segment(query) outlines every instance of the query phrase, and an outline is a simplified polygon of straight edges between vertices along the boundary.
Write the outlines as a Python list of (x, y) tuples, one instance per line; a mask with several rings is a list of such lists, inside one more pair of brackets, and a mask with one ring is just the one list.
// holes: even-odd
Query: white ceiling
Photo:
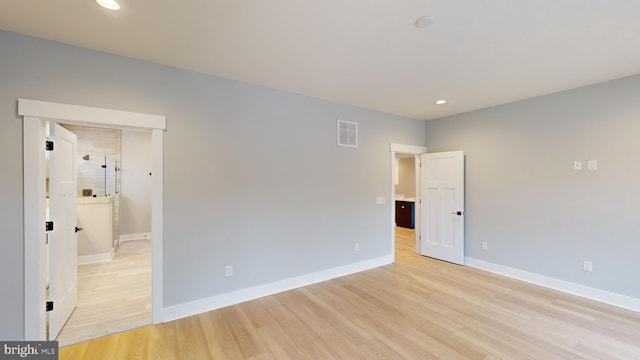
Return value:
[[(627, 76), (640, 73), (640, 0), (370, 0), (118, 0), (122, 9), (116, 13), (99, 7), (94, 0), (2, 0), (0, 7), (0, 29), (16, 32), (88, 48), (298, 93), (418, 119), (431, 119)], [(435, 20), (428, 29), (416, 29), (413, 22), (422, 15), (432, 15)], [(443, 107), (433, 104), (440, 97), (449, 100)]]

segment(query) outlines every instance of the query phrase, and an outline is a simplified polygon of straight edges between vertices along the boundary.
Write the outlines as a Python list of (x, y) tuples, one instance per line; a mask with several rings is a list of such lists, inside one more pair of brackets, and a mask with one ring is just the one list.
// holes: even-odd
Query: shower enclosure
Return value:
[(106, 155), (84, 155), (79, 162), (79, 171), (78, 180), (79, 194), (85, 196), (102, 197), (106, 197), (118, 195), (120, 191), (121, 178), (120, 173), (120, 163), (117, 158)]
[[(104, 170), (104, 196), (111, 196), (119, 194), (120, 190), (119, 172), (120, 170), (118, 160), (107, 156), (104, 157), (104, 162), (102, 166)], [(101, 196), (101, 194), (97, 196)]]

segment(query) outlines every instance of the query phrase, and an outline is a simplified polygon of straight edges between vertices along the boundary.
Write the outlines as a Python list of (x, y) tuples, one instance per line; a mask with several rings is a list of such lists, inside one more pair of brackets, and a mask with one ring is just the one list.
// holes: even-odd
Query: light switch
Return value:
[(592, 171), (598, 170), (597, 169), (597, 160), (588, 160), (588, 164), (587, 170)]
[(385, 202), (385, 197), (383, 196), (378, 196), (380, 197), (376, 197), (376, 204), (385, 204), (386, 200)]
[(577, 160), (573, 162), (573, 169), (577, 171), (582, 170), (582, 162), (578, 160)]

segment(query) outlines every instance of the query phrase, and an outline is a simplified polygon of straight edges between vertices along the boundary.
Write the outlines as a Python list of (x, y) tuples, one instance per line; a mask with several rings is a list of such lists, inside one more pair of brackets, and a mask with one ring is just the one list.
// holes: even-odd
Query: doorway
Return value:
[(465, 164), (463, 151), (452, 151), (426, 154), (427, 147), (395, 144), (391, 144), (391, 174), (392, 218), (392, 255), (395, 261), (395, 242), (396, 236), (395, 217), (396, 213), (395, 202), (395, 179), (397, 172), (397, 154), (413, 155), (415, 159), (415, 184), (416, 188), (415, 209), (415, 251), (419, 254), (454, 263), (464, 265), (464, 172)]
[[(77, 220), (73, 222), (81, 231), (77, 232), (76, 280), (77, 305), (59, 331), (49, 331), (48, 338), (55, 339), (63, 346), (151, 324), (151, 267), (152, 255), (150, 190), (151, 180), (150, 162), (151, 132), (113, 128), (59, 124), (77, 136), (77, 153), (75, 165), (77, 176)], [(56, 272), (65, 265), (58, 262), (53, 262)], [(47, 153), (58, 158), (57, 151)], [(55, 151), (57, 139), (53, 139)]]
[(415, 196), (412, 199), (414, 203), (413, 217), (414, 229), (409, 233), (414, 239), (416, 253), (420, 253), (420, 228), (421, 230), (420, 203), (420, 154), (426, 153), (427, 148), (423, 146), (408, 145), (400, 144), (391, 144), (390, 149), (391, 154), (390, 158), (391, 180), (391, 202), (392, 211), (391, 226), (392, 230), (391, 239), (391, 243), (392, 255), (395, 262), (396, 254), (396, 201), (397, 197), (396, 190), (396, 181), (399, 171), (397, 157), (414, 157)]
[(45, 221), (45, 160), (46, 122), (79, 125), (90, 125), (103, 127), (151, 130), (152, 173), (159, 175), (152, 178), (152, 310), (152, 323), (162, 322), (162, 249), (163, 235), (162, 231), (163, 213), (163, 134), (166, 129), (166, 118), (162, 116), (39, 101), (24, 99), (18, 99), (18, 115), (23, 117), (24, 204), (24, 258), (25, 340), (46, 340), (46, 324), (45, 233), (43, 225)]

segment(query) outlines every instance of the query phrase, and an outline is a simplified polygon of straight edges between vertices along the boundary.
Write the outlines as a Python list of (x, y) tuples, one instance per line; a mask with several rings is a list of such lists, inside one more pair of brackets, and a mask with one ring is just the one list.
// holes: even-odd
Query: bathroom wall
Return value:
[[(121, 145), (122, 131), (117, 129), (98, 128), (92, 127), (68, 125), (63, 126), (78, 136), (78, 196), (82, 196), (82, 189), (92, 189), (94, 195), (103, 196), (106, 194), (113, 195), (117, 193), (121, 184), (116, 184), (116, 174), (114, 170), (114, 160), (121, 164)], [(107, 157), (107, 166), (106, 190), (105, 187), (105, 173), (102, 167), (105, 163), (105, 157)], [(88, 161), (82, 158), (89, 154)]]
[(122, 164), (121, 169), (122, 185), (120, 195), (120, 212), (121, 216), (120, 229), (120, 240), (135, 240), (150, 237), (151, 226), (151, 136), (149, 132), (130, 130), (122, 130)]
[(415, 191), (416, 187), (415, 180), (415, 159), (413, 155), (409, 157), (398, 158), (398, 182), (395, 187), (395, 191), (396, 195), (404, 195), (405, 198), (415, 198)]

